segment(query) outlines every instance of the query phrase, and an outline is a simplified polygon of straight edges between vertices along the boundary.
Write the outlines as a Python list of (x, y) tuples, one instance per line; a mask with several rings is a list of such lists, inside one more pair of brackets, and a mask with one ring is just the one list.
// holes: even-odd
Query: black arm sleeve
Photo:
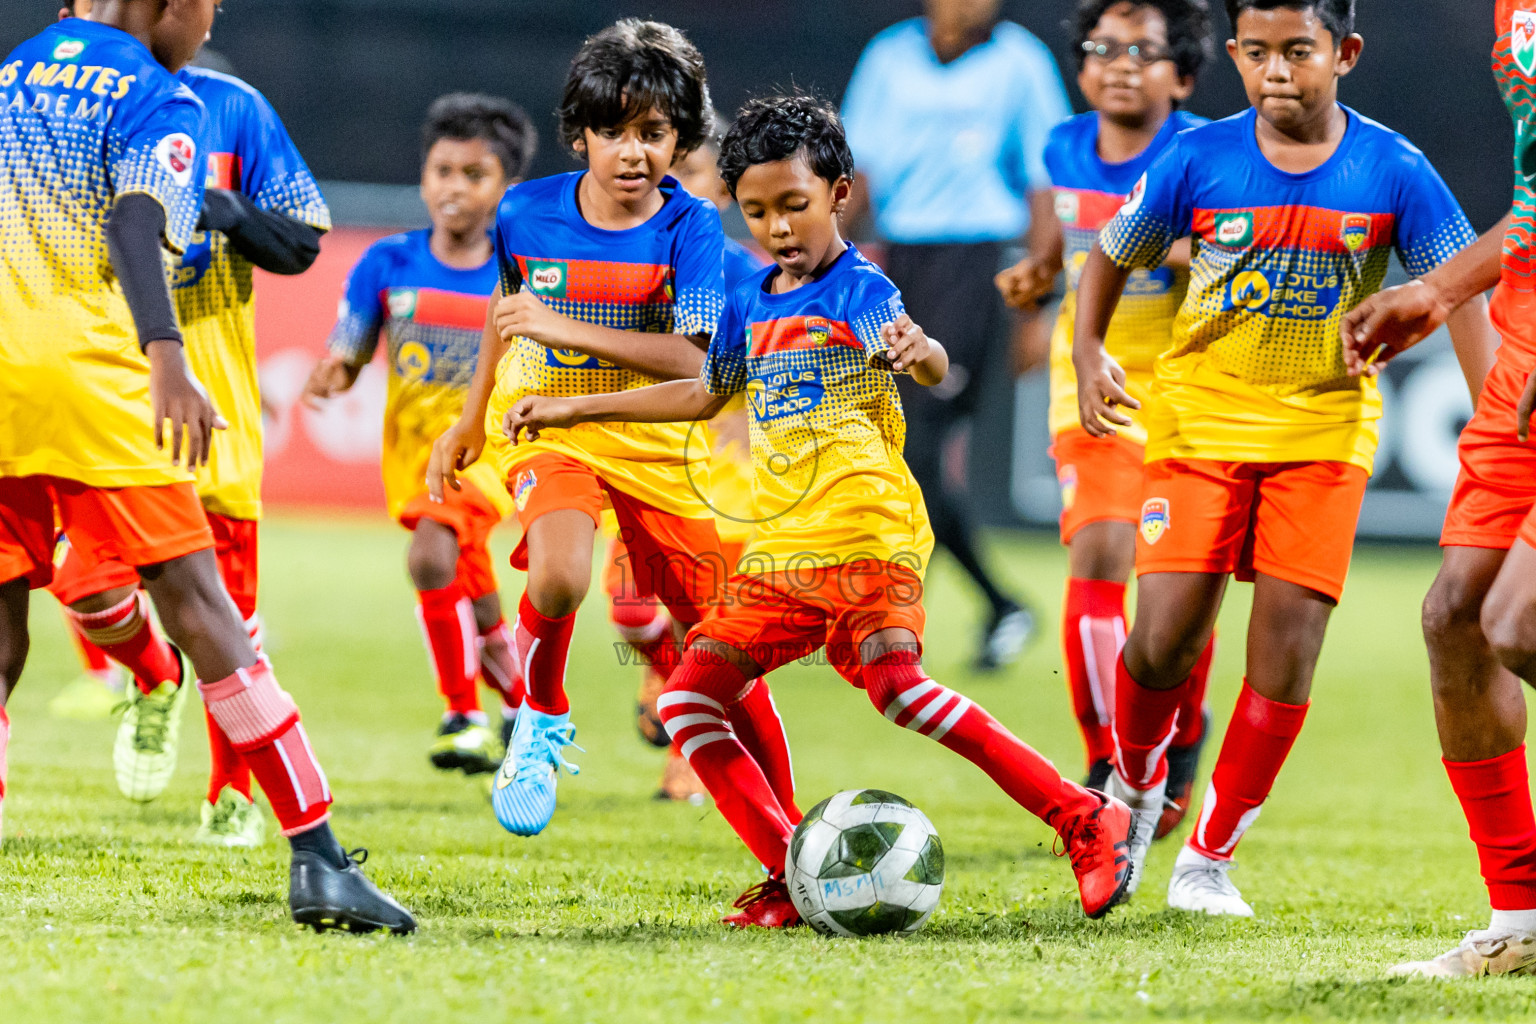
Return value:
[(136, 328), (141, 349), (151, 342), (161, 340), (182, 341), (161, 253), (162, 237), (166, 224), (165, 211), (159, 202), (147, 194), (133, 193), (117, 198), (106, 228), (111, 266), (121, 285)]
[(216, 230), (225, 234), (237, 252), (263, 270), (282, 275), (297, 275), (308, 269), (318, 257), (320, 231), (291, 217), (257, 208), (250, 198), (237, 191), (211, 188), (206, 190), (203, 208), (198, 227), (204, 230)]

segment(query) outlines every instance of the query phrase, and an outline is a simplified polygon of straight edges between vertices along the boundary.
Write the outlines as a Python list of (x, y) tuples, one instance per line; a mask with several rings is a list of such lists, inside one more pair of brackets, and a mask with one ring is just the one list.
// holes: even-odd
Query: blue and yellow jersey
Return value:
[[(498, 259), (518, 265), (526, 288), (562, 315), (610, 328), (640, 333), (713, 334), (723, 305), (723, 234), (714, 205), (689, 195), (670, 175), (660, 185), (665, 204), (647, 223), (616, 232), (593, 227), (582, 216), (575, 195), (584, 170), (516, 184), (506, 193), (498, 212), (496, 239)], [(547, 348), (527, 338), (518, 338), (498, 367), (496, 388), (487, 414), (487, 453), (506, 480), (522, 462), (542, 451), (554, 451), (587, 465), (612, 486), (663, 511), (689, 518), (708, 518), (708, 446), (687, 424), (586, 423), (567, 429), (543, 431), (537, 441), (511, 446), (500, 430), (504, 412), (525, 394), (568, 396), (624, 391), (657, 383), (656, 378), (574, 351)]]
[[(253, 265), (219, 232), (198, 231), (172, 271), (173, 293), (191, 367), (230, 427), (215, 433), (208, 466), (198, 471), (198, 492), (206, 508), (216, 513), (237, 519), (257, 519), (261, 515), (262, 424), (256, 352)], [(285, 215), (322, 231), (330, 229), (330, 215), (316, 183), (273, 108), (259, 92), (241, 80), (199, 67), (182, 70), (179, 77), (203, 102), (209, 117), (207, 187), (237, 191), (249, 197), (259, 209)]]
[[(467, 390), (474, 374), (497, 273), (494, 259), (475, 269), (455, 269), (442, 264), (429, 250), (430, 230), (424, 229), (385, 238), (371, 245), (350, 273), (328, 349), (356, 367), (371, 361), (382, 330), (386, 341), (388, 381), (383, 430), (382, 473), (390, 515), (398, 518), (406, 501), (425, 491), (425, 477), (433, 443), (461, 416)], [(493, 467), (482, 459), (463, 474), (505, 515), (511, 512), (512, 502)]]
[(1372, 470), (1382, 403), (1374, 379), (1347, 376), (1338, 328), (1343, 315), (1381, 287), (1394, 248), (1411, 276), (1421, 276), (1471, 243), (1476, 237), (1455, 199), (1423, 154), (1400, 135), (1347, 109), (1348, 127), (1335, 155), (1308, 174), (1283, 173), (1265, 158), (1256, 143), (1254, 110), (1179, 135), (1136, 186), (1127, 202), (1101, 234), (1102, 249), (1121, 268), (1160, 267), (1174, 241), (1192, 233), (1196, 242), (1189, 289), (1175, 324), (1172, 345), (1157, 361), (1146, 459), (1195, 458), (1242, 462), (1341, 461)]
[(0, 338), (0, 476), (55, 475), (99, 487), (152, 486), (192, 479), (154, 447), (147, 358), (141, 350), (128, 307), (110, 264), (105, 227), (117, 198), (137, 193), (151, 196), (166, 209), (165, 246), (178, 254), (190, 244), (201, 207), (206, 170), (204, 106), (190, 90), (160, 66), (145, 46), (119, 29), (72, 18), (43, 31), (14, 50), (0, 67)]
[(933, 539), (921, 491), (903, 459), (905, 422), (893, 375), (883, 366), (882, 328), (903, 313), (900, 293), (881, 271), (850, 246), (821, 278), (781, 295), (765, 291), (778, 267), (766, 268), (733, 291), (700, 375), (711, 395), (747, 394), (758, 526), (740, 566), (743, 573), (785, 571), (809, 558), (819, 565), (841, 564), (867, 557), (899, 562), (921, 573), (931, 552)]
[[(1207, 123), (1206, 119), (1175, 110), (1143, 153), (1129, 161), (1111, 165), (1098, 155), (1099, 115), (1095, 112), (1072, 117), (1052, 130), (1043, 157), (1052, 182), (1056, 214), (1063, 230), (1066, 289), (1051, 341), (1049, 428), (1052, 435), (1080, 425), (1072, 350), (1078, 286), (1082, 269), (1103, 227), (1113, 218), (1136, 183), (1179, 132)], [(1188, 288), (1188, 270), (1161, 267), (1134, 270), (1105, 337), (1107, 350), (1126, 371), (1128, 391), (1148, 408), (1154, 360), (1170, 344), (1174, 320)], [(1145, 443), (1146, 433), (1139, 414), (1131, 414), (1137, 425), (1119, 431), (1135, 443)]]
[[(751, 538), (756, 521), (752, 465), (749, 448), (745, 395), (736, 395), (710, 423), (710, 452), (709, 506), (715, 511), (717, 533), (724, 545), (744, 545)], [(724, 275), (726, 295), (731, 294), (741, 283), (763, 270), (765, 261), (743, 244), (728, 236), (724, 240)]]

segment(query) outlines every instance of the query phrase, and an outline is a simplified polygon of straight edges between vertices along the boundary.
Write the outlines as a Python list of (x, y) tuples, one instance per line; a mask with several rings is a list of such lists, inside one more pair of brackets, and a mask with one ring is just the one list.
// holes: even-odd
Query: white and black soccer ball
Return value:
[(929, 819), (907, 800), (879, 789), (842, 791), (816, 805), (805, 816), (792, 836), (785, 876), (792, 900), (803, 919), (821, 933), (849, 937), (891, 933), (913, 934), (924, 925), (939, 902), (945, 874), (943, 847)]

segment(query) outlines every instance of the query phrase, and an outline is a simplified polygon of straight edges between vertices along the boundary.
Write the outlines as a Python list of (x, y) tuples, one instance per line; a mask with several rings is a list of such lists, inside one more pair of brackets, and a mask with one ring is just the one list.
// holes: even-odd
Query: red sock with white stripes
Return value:
[(1052, 763), (1015, 736), (975, 702), (928, 678), (915, 651), (892, 651), (865, 667), (862, 674), (870, 701), (892, 722), (928, 737), (966, 758), (989, 775), (1011, 798), (1051, 826), (1058, 827), (1065, 818), (1101, 805), (1099, 799), (1058, 773)]
[(1115, 663), (1125, 642), (1126, 628), (1124, 609), (1126, 584), (1107, 581), (1069, 577), (1063, 611), (1063, 641), (1069, 688), (1074, 713), (1084, 740), (1089, 766), (1113, 758), (1112, 716), (1115, 706)]
[(1139, 790), (1153, 789), (1167, 777), (1166, 752), (1174, 737), (1180, 708), (1185, 699), (1186, 682), (1168, 690), (1156, 690), (1143, 686), (1131, 677), (1126, 667), (1123, 654), (1116, 661), (1115, 709), (1112, 732), (1115, 743), (1115, 765), (1122, 781)]
[(86, 637), (132, 673), (141, 692), (149, 694), (165, 680), (178, 685), (181, 677), (180, 659), (154, 626), (148, 615), (148, 598), (142, 591), (135, 591), (116, 605), (103, 611), (86, 613), (69, 609), (68, 614)]
[(480, 632), (477, 640), (480, 674), (486, 684), (497, 691), (500, 696), (504, 711), (515, 711), (521, 707), (525, 699), (525, 688), (513, 649), (513, 634), (503, 619), (498, 619), (494, 625)]
[(1290, 705), (1267, 699), (1253, 690), (1245, 680), (1230, 721), (1195, 828), (1187, 844), (1195, 851), (1211, 859), (1227, 860), (1250, 825), (1257, 819), (1278, 774), (1301, 729), (1310, 704)]
[(436, 672), (438, 687), (449, 711), (466, 715), (481, 712), (475, 682), (480, 670), (477, 652), (478, 631), (475, 624), (472, 604), (456, 580), (442, 589), (418, 591), (418, 618)]
[(1533, 812), (1526, 758), (1526, 745), (1497, 757), (1475, 762), (1443, 762), (1468, 822), (1470, 835), (1477, 848), (1481, 872), (1489, 891), (1491, 906), (1496, 911), (1528, 911), (1536, 908), (1536, 816)]
[(781, 808), (791, 824), (798, 824), (803, 815), (794, 803), (794, 778), (790, 751), (783, 725), (765, 680), (759, 678), (749, 682), (747, 691), (739, 700), (726, 706), (726, 717), (739, 741), (761, 768)]
[(525, 593), (520, 602), (514, 650), (522, 666), (522, 674), (526, 688), (526, 704), (543, 714), (558, 715), (569, 713), (569, 703), (563, 684), (570, 642), (574, 626), (575, 613), (559, 618), (546, 617), (537, 611)]
[(1172, 747), (1189, 747), (1201, 739), (1205, 721), (1205, 705), (1208, 682), (1215, 654), (1216, 638), (1214, 633), (1182, 688), (1183, 697), (1179, 707)]
[(718, 810), (757, 859), (773, 874), (782, 875), (789, 839), (795, 829), (758, 762), (743, 746), (726, 718), (726, 707), (737, 701), (751, 684), (737, 668), (719, 657), (704, 653), (696, 646), (687, 650), (658, 701), (658, 711), (672, 738), (715, 801)]
[(222, 680), (197, 684), (215, 722), (250, 767), (270, 803), (284, 835), (291, 836), (327, 821), (332, 798), (328, 783), (309, 742), (293, 699), (278, 685), (272, 670), (264, 658)]

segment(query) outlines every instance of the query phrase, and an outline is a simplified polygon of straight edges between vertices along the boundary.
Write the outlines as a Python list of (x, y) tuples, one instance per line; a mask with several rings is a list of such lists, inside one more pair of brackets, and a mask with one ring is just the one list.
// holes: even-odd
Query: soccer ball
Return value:
[(879, 789), (841, 791), (818, 804), (806, 814), (791, 838), (785, 878), (794, 904), (803, 919), (822, 934), (859, 937), (887, 933), (912, 934), (922, 927), (938, 904), (944, 879), (944, 856), (941, 842), (928, 818), (907, 800)]

